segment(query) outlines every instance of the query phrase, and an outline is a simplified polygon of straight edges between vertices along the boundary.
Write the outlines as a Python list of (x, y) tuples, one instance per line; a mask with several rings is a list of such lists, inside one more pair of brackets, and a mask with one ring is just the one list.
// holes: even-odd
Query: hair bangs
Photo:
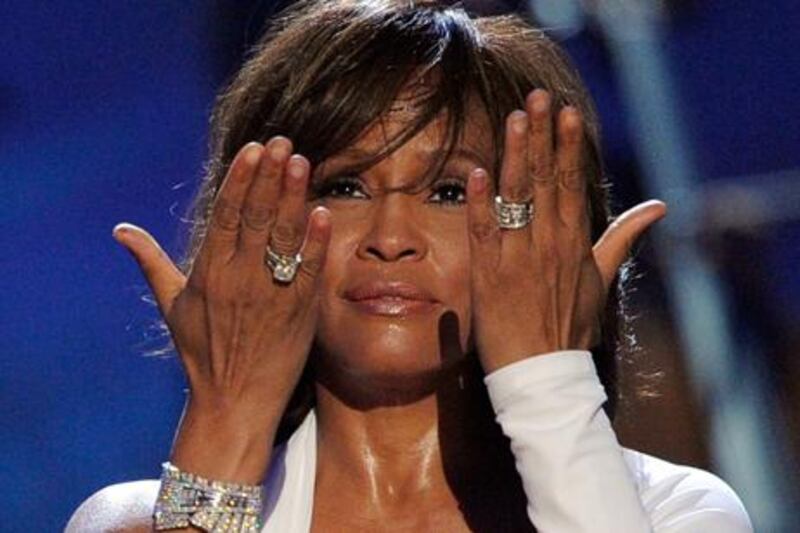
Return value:
[[(468, 115), (468, 99), (475, 90), (479, 39), (471, 21), (462, 11), (437, 8), (372, 12), (368, 9), (352, 7), (338, 16), (355, 17), (344, 26), (348, 29), (333, 37), (324, 53), (289, 82), (268, 123), (295, 141), (296, 150), (308, 156), (314, 166), (355, 144), (374, 127), (381, 127), (389, 117), (403, 124), (390, 135), (386, 129), (386, 143), (382, 149), (359, 162), (353, 171), (365, 170), (393, 152), (439, 117), (446, 122), (441, 148), (423, 188), (439, 173), (463, 135)], [(297, 62), (309, 61), (300, 57)]]

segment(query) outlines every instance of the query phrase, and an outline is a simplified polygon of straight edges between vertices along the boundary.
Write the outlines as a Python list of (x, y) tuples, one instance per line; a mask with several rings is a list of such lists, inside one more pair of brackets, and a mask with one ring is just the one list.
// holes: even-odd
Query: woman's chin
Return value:
[(412, 350), (400, 348), (396, 346), (387, 347), (380, 350), (363, 351), (364, 346), (359, 346), (357, 350), (348, 352), (328, 362), (344, 373), (351, 379), (366, 380), (383, 383), (395, 381), (403, 382), (416, 379), (428, 379), (441, 370), (443, 361), (437, 350), (431, 352), (431, 345)]
[(347, 396), (350, 404), (358, 396), (365, 398), (382, 398), (386, 395), (394, 397), (398, 401), (412, 401), (434, 391), (443, 373), (463, 357), (457, 333), (448, 331), (444, 347), (441, 338), (442, 331), (434, 313), (425, 320), (424, 313), (393, 317), (367, 313), (354, 313), (350, 306), (334, 308), (322, 315), (315, 340), (314, 361), (316, 379), (338, 396)]
[(438, 350), (436, 342), (400, 343), (396, 337), (393, 342), (364, 342), (360, 338), (338, 350), (331, 347), (316, 351), (314, 368), (316, 380), (333, 394), (349, 404), (365, 407), (413, 402), (434, 393), (445, 368), (451, 366), (450, 361), (445, 366)]
[(413, 369), (406, 367), (399, 371), (389, 368), (376, 369), (352, 368), (342, 371), (316, 372), (315, 377), (317, 384), (326, 390), (325, 394), (334, 397), (340, 402), (359, 410), (367, 410), (380, 407), (387, 407), (412, 404), (430, 397), (436, 393), (442, 372), (441, 368), (435, 367)]

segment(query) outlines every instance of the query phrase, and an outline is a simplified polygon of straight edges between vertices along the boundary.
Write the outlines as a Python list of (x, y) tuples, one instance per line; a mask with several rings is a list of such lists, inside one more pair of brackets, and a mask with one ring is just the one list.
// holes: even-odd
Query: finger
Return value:
[(306, 238), (302, 248), (302, 262), (301, 262), (298, 275), (307, 279), (311, 282), (306, 286), (314, 286), (324, 265), (331, 233), (331, 215), (327, 208), (321, 206), (314, 209), (310, 214), (308, 220), (308, 226)]
[(556, 183), (553, 171), (554, 163), (551, 106), (551, 98), (548, 92), (538, 88), (527, 96), (526, 105), (530, 122), (529, 130), (528, 163), (533, 182), (533, 192), (536, 221), (533, 228), (539, 227), (543, 232), (551, 232), (557, 215), (556, 192)]
[(665, 216), (667, 211), (666, 204), (658, 200), (651, 200), (637, 205), (621, 214), (608, 228), (600, 238), (593, 248), (593, 253), (604, 283), (604, 287), (608, 288), (616, 275), (617, 271), (627, 257), (634, 243), (647, 228)]
[(307, 220), (306, 205), (306, 190), (310, 168), (310, 164), (305, 157), (295, 154), (289, 158), (284, 175), (282, 192), (277, 216), (269, 238), (269, 247), (278, 254), (293, 255), (300, 250), (305, 232)]
[(243, 253), (256, 255), (260, 261), (265, 251), (271, 228), (276, 219), (282, 187), (282, 181), (286, 164), (292, 150), (292, 144), (290, 140), (284, 137), (279, 136), (270, 140), (266, 145), (251, 185), (247, 193), (242, 211), (242, 221), (239, 239), (239, 248)]
[(560, 219), (568, 227), (586, 233), (587, 243), (589, 238), (589, 221), (586, 206), (586, 178), (583, 171), (582, 158), (583, 136), (583, 121), (577, 109), (571, 106), (566, 106), (559, 114), (557, 128), (557, 147), (556, 164), (558, 208)]
[(213, 248), (215, 254), (234, 253), (238, 238), (242, 207), (264, 148), (258, 143), (253, 142), (246, 145), (236, 155), (215, 199), (212, 209), (211, 218), (205, 239), (200, 251), (200, 256), (205, 256), (208, 252), (208, 248)]
[[(499, 187), (501, 198), (507, 202), (521, 203), (530, 201), (532, 197), (532, 184), (527, 171), (528, 116), (524, 111), (516, 110), (509, 115), (506, 121), (505, 143)], [(527, 248), (530, 242), (530, 232), (525, 230), (503, 231), (503, 248), (509, 248), (512, 254), (515, 248), (523, 247)]]
[(506, 122), (505, 143), (500, 181), (499, 185), (500, 193), (504, 200), (514, 202), (522, 202), (527, 201), (531, 198), (532, 188), (527, 173), (527, 147), (528, 117), (524, 111), (516, 110), (509, 115)]
[(467, 212), (471, 259), (474, 273), (493, 273), (499, 264), (500, 252), (500, 230), (497, 223), (488, 173), (483, 169), (478, 168), (472, 171), (468, 179), (467, 194)]
[(113, 237), (131, 253), (137, 262), (152, 292), (163, 315), (167, 316), (175, 298), (184, 287), (186, 283), (186, 278), (170, 259), (150, 233), (139, 227), (126, 223), (120, 223), (112, 230)]

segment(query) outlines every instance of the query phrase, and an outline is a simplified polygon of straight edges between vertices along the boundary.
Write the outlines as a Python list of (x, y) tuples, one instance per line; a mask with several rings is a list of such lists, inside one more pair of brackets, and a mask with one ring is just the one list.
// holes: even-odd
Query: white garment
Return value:
[[(621, 447), (601, 406), (606, 398), (589, 351), (562, 351), (530, 358), (504, 367), (485, 377), (490, 399), (502, 429), (511, 440), (512, 449), (528, 500), (528, 514), (539, 533), (752, 533), (753, 529), (741, 501), (727, 484), (712, 474), (695, 468), (673, 464), (645, 454)], [(261, 533), (308, 532), (311, 526), (316, 460), (316, 419), (312, 411), (285, 445), (275, 449), (266, 481), (265, 525)]]

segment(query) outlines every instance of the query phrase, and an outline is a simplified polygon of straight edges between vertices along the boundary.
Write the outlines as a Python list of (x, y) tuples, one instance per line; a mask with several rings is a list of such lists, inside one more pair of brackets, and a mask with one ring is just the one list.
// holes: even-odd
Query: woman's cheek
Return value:
[(353, 243), (354, 239), (347, 240), (344, 233), (333, 226), (323, 269), (321, 273), (320, 289), (322, 297), (337, 297), (337, 290), (341, 292), (345, 279), (345, 275), (348, 263), (351, 261), (356, 249)]

